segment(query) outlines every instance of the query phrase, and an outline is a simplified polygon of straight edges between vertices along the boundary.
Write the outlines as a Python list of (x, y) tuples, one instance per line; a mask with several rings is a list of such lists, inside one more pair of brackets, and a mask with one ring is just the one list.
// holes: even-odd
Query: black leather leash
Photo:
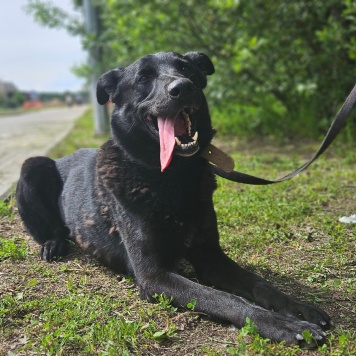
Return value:
[(228, 171), (216, 165), (212, 166), (213, 171), (216, 175), (235, 182), (253, 185), (267, 185), (282, 182), (293, 177), (304, 170), (322, 154), (329, 146), (345, 125), (349, 114), (356, 103), (356, 84), (335, 117), (325, 137), (317, 151), (311, 159), (301, 166), (292, 172), (281, 178), (276, 180), (268, 180), (233, 170)]

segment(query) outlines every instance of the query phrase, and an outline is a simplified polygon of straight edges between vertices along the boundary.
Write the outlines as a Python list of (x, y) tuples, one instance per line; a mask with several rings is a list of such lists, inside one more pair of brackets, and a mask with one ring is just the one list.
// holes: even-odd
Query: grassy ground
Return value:
[(8, 115), (13, 115), (20, 114), (24, 112), (25, 112), (22, 108), (10, 109), (0, 107), (0, 116), (5, 115), (3, 116)]
[[(246, 267), (257, 272), (288, 293), (316, 303), (330, 313), (336, 326), (329, 334), (328, 344), (315, 351), (307, 351), (272, 343), (259, 337), (250, 324), (239, 331), (229, 325), (218, 324), (191, 310), (175, 310), (164, 297), (157, 296), (158, 304), (150, 304), (140, 300), (134, 281), (127, 276), (116, 275), (76, 249), (61, 261), (49, 264), (40, 260), (38, 254), (39, 248), (26, 234), (17, 214), (13, 199), (0, 204), (0, 355), (45, 355), (125, 355), (129, 354), (158, 355), (356, 355), (356, 268), (355, 245), (356, 225), (338, 223), (339, 216), (356, 214), (356, 149), (339, 144), (332, 147), (326, 155), (292, 181), (269, 187), (256, 187), (237, 184), (218, 179), (219, 187), (215, 195), (215, 205), (218, 217), (222, 244), (227, 253)], [(272, 178), (288, 172), (304, 161), (317, 147), (313, 144), (299, 143), (276, 146), (269, 142), (239, 142), (225, 138), (218, 144), (233, 154), (239, 170)], [(81, 146), (98, 146), (105, 138), (86, 139), (91, 136), (90, 114), (86, 114), (78, 123), (70, 137), (52, 153), (52, 157), (64, 155)]]
[(41, 108), (23, 109), (22, 107), (16, 108), (4, 108), (0, 107), (0, 119), (2, 115), (3, 116), (16, 115), (25, 113), (30, 112), (42, 110), (45, 108)]

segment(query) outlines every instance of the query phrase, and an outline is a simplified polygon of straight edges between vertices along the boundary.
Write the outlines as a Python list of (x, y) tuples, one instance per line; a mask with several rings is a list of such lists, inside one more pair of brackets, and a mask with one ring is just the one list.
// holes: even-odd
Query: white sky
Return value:
[[(86, 62), (86, 53), (82, 50), (79, 37), (72, 37), (63, 30), (50, 29), (39, 25), (34, 21), (33, 16), (26, 13), (23, 9), (28, 0), (2, 0), (0, 6), (0, 80), (12, 82), (20, 90), (52, 91), (77, 90), (83, 87), (84, 81), (71, 73), (71, 67)], [(70, 12), (75, 12), (69, 0), (52, 0), (51, 2)]]

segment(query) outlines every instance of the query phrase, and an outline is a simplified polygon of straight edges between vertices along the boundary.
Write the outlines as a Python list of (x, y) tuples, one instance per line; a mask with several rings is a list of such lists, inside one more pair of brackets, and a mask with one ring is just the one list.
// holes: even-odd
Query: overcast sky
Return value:
[[(20, 90), (52, 91), (77, 90), (82, 88), (84, 81), (71, 73), (71, 67), (86, 62), (86, 53), (82, 50), (79, 37), (72, 37), (63, 30), (58, 30), (42, 27), (34, 22), (32, 15), (27, 14), (23, 9), (28, 0), (2, 0), (0, 7), (0, 80), (13, 82)], [(52, 0), (51, 2), (66, 10), (74, 12), (70, 0)]]

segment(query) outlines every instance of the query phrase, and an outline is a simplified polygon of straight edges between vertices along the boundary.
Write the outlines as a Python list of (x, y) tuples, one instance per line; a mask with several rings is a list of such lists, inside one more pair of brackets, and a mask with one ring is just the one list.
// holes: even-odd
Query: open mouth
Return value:
[(165, 117), (155, 116), (151, 114), (147, 115), (147, 119), (154, 127), (156, 131), (158, 131), (160, 143), (160, 151), (161, 171), (163, 172), (169, 165), (172, 159), (173, 153), (185, 157), (193, 156), (199, 150), (198, 137), (198, 132), (196, 129), (196, 123), (194, 119), (194, 112), (197, 110), (192, 107), (185, 107), (175, 115), (171, 117)]

